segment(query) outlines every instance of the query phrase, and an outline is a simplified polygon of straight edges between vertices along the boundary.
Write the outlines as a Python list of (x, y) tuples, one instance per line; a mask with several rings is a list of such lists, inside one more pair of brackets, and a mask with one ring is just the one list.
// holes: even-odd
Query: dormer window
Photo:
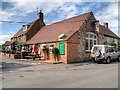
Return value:
[(26, 31), (26, 25), (23, 25), (23, 31)]
[(57, 37), (59, 37), (59, 39), (61, 39), (65, 37), (65, 34), (61, 34)]
[(30, 25), (23, 25), (23, 32), (27, 30), (28, 29)]

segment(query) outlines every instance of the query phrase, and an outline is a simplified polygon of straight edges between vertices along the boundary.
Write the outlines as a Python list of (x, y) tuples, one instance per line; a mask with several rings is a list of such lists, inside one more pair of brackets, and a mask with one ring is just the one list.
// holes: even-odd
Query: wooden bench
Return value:
[(31, 54), (27, 56), (24, 56), (28, 59), (26, 60), (31, 59), (35, 60), (35, 58), (39, 58), (39, 60), (41, 60), (41, 56), (37, 54), (35, 55)]

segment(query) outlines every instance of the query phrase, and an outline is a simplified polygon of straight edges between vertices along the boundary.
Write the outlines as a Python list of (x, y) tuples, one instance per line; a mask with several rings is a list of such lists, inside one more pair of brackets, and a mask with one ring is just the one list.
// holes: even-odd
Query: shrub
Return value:
[(59, 54), (59, 49), (55, 47), (55, 48), (52, 49), (52, 52), (54, 56), (55, 61), (58, 56)]
[(44, 53), (48, 53), (48, 48), (45, 46), (43, 46), (43, 51)]
[(13, 50), (10, 51), (11, 54), (15, 54), (15, 51)]
[(8, 54), (10, 53), (10, 50), (8, 50), (4, 51)]
[(49, 49), (45, 46), (43, 46), (43, 50), (42, 48), (44, 55), (44, 59), (48, 59), (48, 53)]

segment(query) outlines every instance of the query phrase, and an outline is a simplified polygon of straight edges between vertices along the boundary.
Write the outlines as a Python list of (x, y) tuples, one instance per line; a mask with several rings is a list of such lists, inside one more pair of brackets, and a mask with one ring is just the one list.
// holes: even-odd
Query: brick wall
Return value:
[(92, 22), (97, 20), (95, 18), (93, 15), (91, 15), (87, 18), (86, 22), (85, 22), (83, 27), (70, 38), (67, 42), (67, 63), (74, 62), (82, 61), (85, 60), (89, 60), (90, 58), (90, 53), (87, 53), (85, 49), (86, 43), (85, 44), (86, 40), (85, 42), (86, 35), (86, 32), (91, 32), (95, 33), (96, 32), (94, 27), (92, 26), (91, 25)]
[(45, 26), (44, 22), (43, 22), (39, 19), (38, 18), (37, 22), (35, 22), (33, 26), (30, 27), (30, 29), (26, 34), (26, 41), (30, 40), (43, 26)]
[(79, 61), (78, 50), (79, 41), (78, 36), (79, 35), (78, 32), (74, 34), (67, 42), (67, 63), (74, 62), (75, 62)]
[(17, 41), (20, 43), (21, 42), (25, 42), (32, 38), (43, 26), (45, 26), (44, 22), (42, 22), (39, 18), (32, 26), (31, 25), (29, 29), (31, 30), (27, 30), (29, 31), (24, 35), (20, 35), (19, 37), (11, 38), (11, 40), (12, 42)]
[[(62, 42), (65, 44), (65, 54), (63, 55), (59, 55), (59, 56), (58, 60), (63, 62), (67, 63), (67, 43), (66, 42)], [(51, 53), (49, 49), (48, 60), (54, 60), (54, 55), (53, 57), (52, 51)], [(59, 43), (61, 42), (55, 42), (54, 44), (54, 48), (55, 47), (59, 49)], [(46, 43), (46, 47), (47, 45), (48, 49), (51, 43)], [(44, 57), (44, 54), (43, 51), (41, 55)], [(41, 45), (42, 45), (42, 44), (41, 43)]]

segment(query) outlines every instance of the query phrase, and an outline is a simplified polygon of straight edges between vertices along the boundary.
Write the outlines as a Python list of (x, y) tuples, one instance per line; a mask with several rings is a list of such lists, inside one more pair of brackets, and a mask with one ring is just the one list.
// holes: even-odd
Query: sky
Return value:
[[(14, 22), (14, 23), (0, 22), (0, 45), (2, 44), (6, 41), (10, 40), (10, 39), (22, 26), (23, 25), (33, 21), (37, 19), (38, 18), (37, 14), (41, 9), (44, 14), (44, 22), (48, 25), (52, 23), (56, 22), (72, 17), (80, 15), (87, 12), (91, 11), (93, 12), (96, 19), (99, 20), (101, 25), (103, 25), (104, 22), (108, 22), (109, 26), (109, 27), (114, 33), (118, 35), (118, 1), (120, 0), (33, 0), (0, 0), (0, 21), (10, 21)], [(24, 22), (22, 23), (16, 23), (17, 22)]]

